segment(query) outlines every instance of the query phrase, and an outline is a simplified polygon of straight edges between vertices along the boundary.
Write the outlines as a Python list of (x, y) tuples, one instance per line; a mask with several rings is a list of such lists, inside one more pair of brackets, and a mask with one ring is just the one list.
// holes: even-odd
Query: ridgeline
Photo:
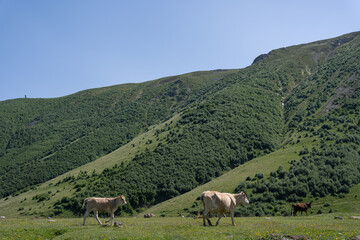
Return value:
[[(15, 208), (20, 215), (75, 215), (80, 212), (83, 199), (90, 196), (113, 197), (121, 194), (127, 196), (129, 204), (121, 209), (122, 213), (131, 215), (178, 196), (185, 196), (207, 184), (240, 169), (245, 170), (240, 174), (232, 177), (231, 187), (225, 189), (232, 192), (246, 191), (252, 203), (236, 214), (246, 216), (283, 215), (290, 214), (285, 205), (289, 202), (330, 197), (346, 198), (353, 187), (360, 183), (360, 31), (331, 39), (274, 50), (255, 59), (252, 65), (244, 69), (197, 72), (136, 84), (127, 84), (88, 90), (64, 97), (52, 99), (17, 99), (0, 102), (0, 198), (0, 210)], [(192, 214), (197, 212), (199, 202), (192, 196), (180, 211)], [(267, 156), (281, 156), (279, 162)], [(162, 209), (159, 213), (166, 215), (167, 210)]]

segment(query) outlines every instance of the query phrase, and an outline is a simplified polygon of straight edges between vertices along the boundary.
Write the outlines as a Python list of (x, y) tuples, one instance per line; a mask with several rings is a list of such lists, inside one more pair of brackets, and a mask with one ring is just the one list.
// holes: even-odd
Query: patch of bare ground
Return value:
[(341, 106), (340, 104), (336, 104), (335, 101), (335, 100), (339, 99), (343, 99), (346, 95), (346, 97), (350, 97), (354, 94), (355, 90), (353, 86), (347, 84), (354, 80), (356, 76), (355, 72), (354, 74), (353, 74), (346, 80), (345, 80), (343, 84), (337, 88), (335, 94), (328, 102), (324, 107), (322, 111), (323, 114), (327, 114), (330, 111), (337, 108), (340, 108)]

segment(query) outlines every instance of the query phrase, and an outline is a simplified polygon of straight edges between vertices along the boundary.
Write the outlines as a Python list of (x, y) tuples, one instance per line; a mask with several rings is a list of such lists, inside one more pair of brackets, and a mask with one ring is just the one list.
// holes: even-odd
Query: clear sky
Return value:
[(242, 68), (250, 65), (255, 57), (274, 49), (334, 37), (351, 32), (360, 31), (360, 1), (356, 0), (262, 0), (245, 1), (241, 0), (119, 0), (0, 0), (0, 101), (27, 96), (31, 98), (45, 98), (65, 96), (81, 90), (131, 82), (143, 82), (163, 77), (201, 70)]

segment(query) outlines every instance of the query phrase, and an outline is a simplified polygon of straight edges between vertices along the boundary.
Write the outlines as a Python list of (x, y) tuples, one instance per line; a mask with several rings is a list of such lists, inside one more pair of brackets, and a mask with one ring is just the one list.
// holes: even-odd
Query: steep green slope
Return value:
[[(255, 184), (259, 182), (256, 178), (253, 180), (245, 181), (249, 176), (252, 180), (256, 174), (263, 174), (265, 179), (269, 179), (271, 174), (275, 172), (281, 165), (286, 173), (291, 166), (289, 159), (298, 161), (301, 157), (299, 153), (303, 147), (303, 143), (299, 143), (252, 160), (226, 173), (219, 177), (186, 193), (158, 204), (148, 209), (143, 209), (148, 213), (152, 213), (158, 216), (195, 216), (202, 209), (199, 197), (203, 191), (211, 190), (215, 190), (223, 192), (237, 192), (239, 183), (244, 182)], [(314, 202), (312, 208), (309, 212), (314, 214), (319, 213), (328, 213), (335, 212), (339, 214), (343, 213), (360, 214), (360, 206), (358, 203), (358, 196), (360, 196), (360, 184), (356, 184), (350, 188), (346, 194), (333, 196), (329, 195), (325, 197), (317, 197), (307, 196), (304, 200), (310, 200)], [(253, 194), (250, 189), (244, 188), (243, 183), (240, 190), (247, 192), (250, 202), (250, 206), (239, 206), (236, 212), (236, 216), (260, 216), (283, 215), (289, 215), (292, 202), (268, 200), (262, 201), (259, 197), (268, 194), (266, 191), (262, 193)], [(145, 213), (141, 212), (136, 216), (141, 217)], [(306, 145), (311, 145), (311, 141), (307, 141)], [(267, 203), (271, 204), (270, 208)]]
[[(285, 149), (281, 149), (272, 153), (254, 159), (234, 169), (227, 172), (221, 176), (186, 193), (174, 198), (170, 199), (145, 211), (153, 213), (158, 216), (164, 215), (167, 216), (175, 216), (193, 214), (200, 210), (200, 201), (198, 201), (199, 197), (203, 191), (211, 190), (215, 190), (223, 192), (233, 192), (240, 182), (245, 180), (249, 176), (253, 176), (257, 173), (262, 173), (269, 177), (270, 172), (276, 170), (280, 165), (289, 168), (289, 159), (299, 159), (297, 152), (303, 148), (300, 144), (291, 146)], [(140, 212), (139, 216), (141, 216)]]
[[(314, 77), (321, 75), (323, 80), (317, 85), (322, 90), (329, 81), (325, 80), (326, 72), (341, 72), (340, 76), (347, 78), (349, 69), (354, 69), (356, 75), (357, 68), (350, 59), (356, 61), (358, 54), (358, 33), (334, 39), (277, 50), (270, 53), (267, 58), (224, 78), (221, 82), (217, 82), (211, 90), (201, 98), (201, 102), (188, 108), (181, 114), (181, 118), (169, 128), (170, 132), (165, 139), (160, 139), (156, 148), (152, 151), (146, 151), (138, 155), (127, 166), (116, 166), (100, 175), (86, 177), (87, 187), (78, 193), (71, 199), (58, 203), (66, 208), (78, 213), (81, 200), (86, 196), (103, 194), (108, 195), (116, 193), (126, 194), (129, 199), (129, 207), (137, 208), (152, 205), (184, 193), (221, 175), (226, 171), (250, 160), (257, 156), (269, 153), (277, 148), (282, 144), (286, 144), (302, 130), (296, 128), (294, 121), (298, 120), (298, 115), (304, 113), (310, 121), (316, 117), (312, 112), (313, 108), (303, 109), (309, 98), (293, 104), (293, 97), (302, 96), (309, 90), (304, 86), (314, 82)], [(291, 201), (305, 197), (301, 190), (300, 193), (284, 200)], [(324, 91), (320, 92), (314, 87), (314, 97), (322, 98)], [(353, 154), (355, 161), (349, 165), (357, 168), (357, 153)], [(324, 106), (320, 104), (315, 106), (315, 112), (319, 111)], [(330, 77), (338, 82), (344, 82), (338, 77)], [(343, 69), (338, 69), (338, 64), (345, 64)], [(358, 179), (356, 170), (356, 176), (352, 184), (357, 183)], [(281, 108), (283, 102), (285, 110)], [(327, 97), (332, 97), (330, 92)], [(342, 145), (337, 148), (342, 150)], [(350, 164), (346, 158), (346, 164)], [(316, 121), (311, 121), (317, 125)]]
[[(185, 194), (176, 200), (193, 193), (192, 188), (197, 193), (208, 186), (214, 187), (224, 185), (219, 190), (233, 191), (246, 190), (253, 204), (245, 208), (244, 215), (285, 214), (288, 201), (329, 197), (346, 197), (351, 188), (360, 182), (359, 138), (360, 72), (359, 33), (351, 33), (337, 38), (275, 50), (258, 58), (247, 68), (234, 71), (217, 71), (166, 78), (137, 85), (118, 86), (120, 93), (110, 88), (89, 91), (96, 96), (95, 103), (102, 99), (109, 102), (98, 109), (111, 109), (96, 119), (103, 121), (93, 132), (102, 131), (92, 139), (102, 152), (92, 154), (95, 158), (105, 154), (104, 147), (112, 144), (120, 139), (115, 135), (124, 136), (120, 146), (130, 141), (135, 135), (148, 130), (151, 124), (163, 122), (173, 116), (169, 122), (155, 126), (143, 141), (129, 145), (118, 153), (131, 154), (125, 161), (115, 161), (101, 172), (91, 172), (92, 167), (78, 175), (60, 179), (53, 183), (57, 193), (38, 193), (29, 200), (28, 206), (42, 204), (48, 208), (35, 213), (31, 208), (18, 210), (19, 214), (78, 214), (84, 198), (91, 196), (111, 196), (126, 194), (129, 204), (122, 210), (130, 214), (174, 197)], [(68, 156), (83, 158), (94, 146), (85, 135), (71, 140), (63, 150), (81, 143), (88, 147), (77, 147), (77, 155), (70, 151)], [(189, 198), (183, 208), (185, 212), (194, 213), (195, 199)], [(226, 176), (241, 171), (230, 185)], [(164, 206), (159, 212), (175, 214)], [(48, 155), (49, 160), (59, 152), (55, 152)], [(213, 178), (219, 185), (211, 185)], [(79, 114), (86, 120), (89, 115)], [(3, 209), (8, 204), (3, 200)], [(62, 190), (67, 194), (61, 195)], [(115, 98), (109, 100), (110, 95)], [(53, 197), (57, 199), (54, 204)]]
[[(180, 119), (175, 123), (165, 139), (161, 139), (154, 151), (145, 151), (133, 159), (128, 165), (115, 167), (98, 176), (88, 177), (89, 186), (82, 192), (77, 194), (76, 198), (80, 201), (85, 196), (103, 194), (110, 195), (115, 190), (127, 195), (132, 206), (137, 208), (145, 205), (157, 203), (186, 192), (199, 185), (219, 176), (225, 171), (275, 148), (279, 140), (281, 116), (279, 103), (275, 94), (271, 93), (267, 94), (252, 88), (234, 86), (220, 91), (212, 98), (182, 114)], [(248, 120), (248, 114), (241, 114), (245, 112), (256, 115), (257, 119)]]
[[(10, 217), (15, 217), (31, 215), (39, 216), (45, 216), (54, 215), (54, 204), (64, 198), (64, 197), (69, 198), (77, 191), (83, 187), (81, 179), (85, 172), (92, 173), (99, 173), (108, 168), (128, 162), (135, 157), (138, 153), (143, 151), (147, 148), (150, 149), (154, 149), (156, 139), (155, 132), (160, 130), (169, 125), (170, 121), (174, 121), (180, 116), (176, 115), (174, 117), (159, 125), (151, 126), (148, 131), (135, 137), (133, 140), (111, 153), (96, 160), (74, 169), (37, 186), (32, 186), (29, 191), (25, 191), (19, 194), (15, 194), (7, 197), (0, 200), (0, 210), (1, 214)], [(166, 134), (166, 132), (162, 132), (159, 136)], [(62, 215), (66, 214), (64, 210)], [(55, 212), (60, 212), (57, 209)]]
[(202, 94), (198, 91), (204, 91), (202, 86), (216, 81), (233, 72), (233, 70), (221, 71), (198, 72), (166, 78), (139, 84), (130, 84), (83, 91), (66, 97), (53, 99), (19, 99), (1, 102), (0, 107), (0, 187), (0, 196), (6, 196), (19, 190), (34, 184), (38, 184), (105, 155), (125, 144), (152, 124), (158, 123), (168, 118), (182, 105), (194, 101), (192, 95)]
[[(253, 204), (244, 208), (241, 215), (252, 215), (256, 216), (278, 214), (287, 214), (280, 209), (287, 202), (295, 202), (307, 199), (316, 202), (320, 198), (347, 198), (347, 203), (356, 201), (356, 199), (346, 197), (354, 186), (360, 182), (360, 94), (360, 40), (358, 34), (354, 34), (355, 38), (340, 38), (330, 41), (334, 46), (338, 46), (321, 66), (311, 75), (300, 83), (284, 101), (284, 113), (286, 130), (288, 138), (284, 144), (303, 144), (303, 149), (298, 153), (303, 157), (298, 161), (291, 160), (288, 172), (280, 167), (267, 178), (263, 178), (261, 173), (242, 181), (234, 191), (245, 190), (252, 200)], [(309, 138), (314, 138), (312, 144), (305, 144)], [(329, 206), (325, 206), (328, 212), (334, 211)], [(349, 207), (354, 210), (359, 208)], [(331, 205), (327, 203), (323, 205)]]

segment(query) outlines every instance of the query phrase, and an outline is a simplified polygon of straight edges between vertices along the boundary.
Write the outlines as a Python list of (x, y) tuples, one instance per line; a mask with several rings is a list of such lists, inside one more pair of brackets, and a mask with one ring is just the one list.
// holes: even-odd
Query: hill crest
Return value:
[[(180, 195), (200, 186), (245, 163), (250, 163), (260, 157), (301, 142), (312, 137), (322, 143), (312, 147), (310, 142), (300, 151), (307, 152), (311, 160), (333, 154), (334, 149), (353, 149), (351, 142), (357, 142), (359, 138), (358, 122), (359, 82), (359, 31), (336, 38), (274, 50), (245, 69), (189, 73), (138, 84), (129, 84), (83, 91), (66, 97), (54, 99), (23, 99), (2, 102), (0, 106), (2, 137), (0, 144), (0, 163), (3, 167), (2, 178), (2, 196), (24, 194), (33, 186), (90, 162), (100, 162), (95, 160), (117, 149), (119, 153), (125, 153), (129, 157), (115, 157), (114, 166), (108, 165), (101, 173), (84, 172), (56, 183), (64, 188), (67, 194), (63, 196), (49, 190), (44, 203), (57, 195), (63, 197), (50, 205), (46, 212), (53, 214), (79, 211), (79, 204), (84, 197), (99, 194), (111, 196), (124, 192), (129, 198), (130, 205), (124, 211), (131, 213)], [(245, 181), (251, 190), (261, 207), (267, 204), (257, 195), (258, 189)], [(17, 212), (24, 215), (34, 214), (34, 210), (24, 209)], [(357, 177), (349, 182), (348, 189), (359, 181)], [(338, 188), (326, 194), (343, 194)], [(294, 192), (293, 200), (305, 196)], [(345, 164), (357, 164), (344, 157)], [(24, 200), (36, 204), (37, 198)], [(355, 149), (354, 156), (356, 160), (359, 149)], [(291, 169), (285, 175), (291, 179)], [(142, 140), (135, 140), (136, 136), (143, 136)], [(264, 179), (263, 188), (269, 184)], [(280, 183), (279, 175), (273, 174)], [(121, 159), (128, 159), (123, 164)]]

